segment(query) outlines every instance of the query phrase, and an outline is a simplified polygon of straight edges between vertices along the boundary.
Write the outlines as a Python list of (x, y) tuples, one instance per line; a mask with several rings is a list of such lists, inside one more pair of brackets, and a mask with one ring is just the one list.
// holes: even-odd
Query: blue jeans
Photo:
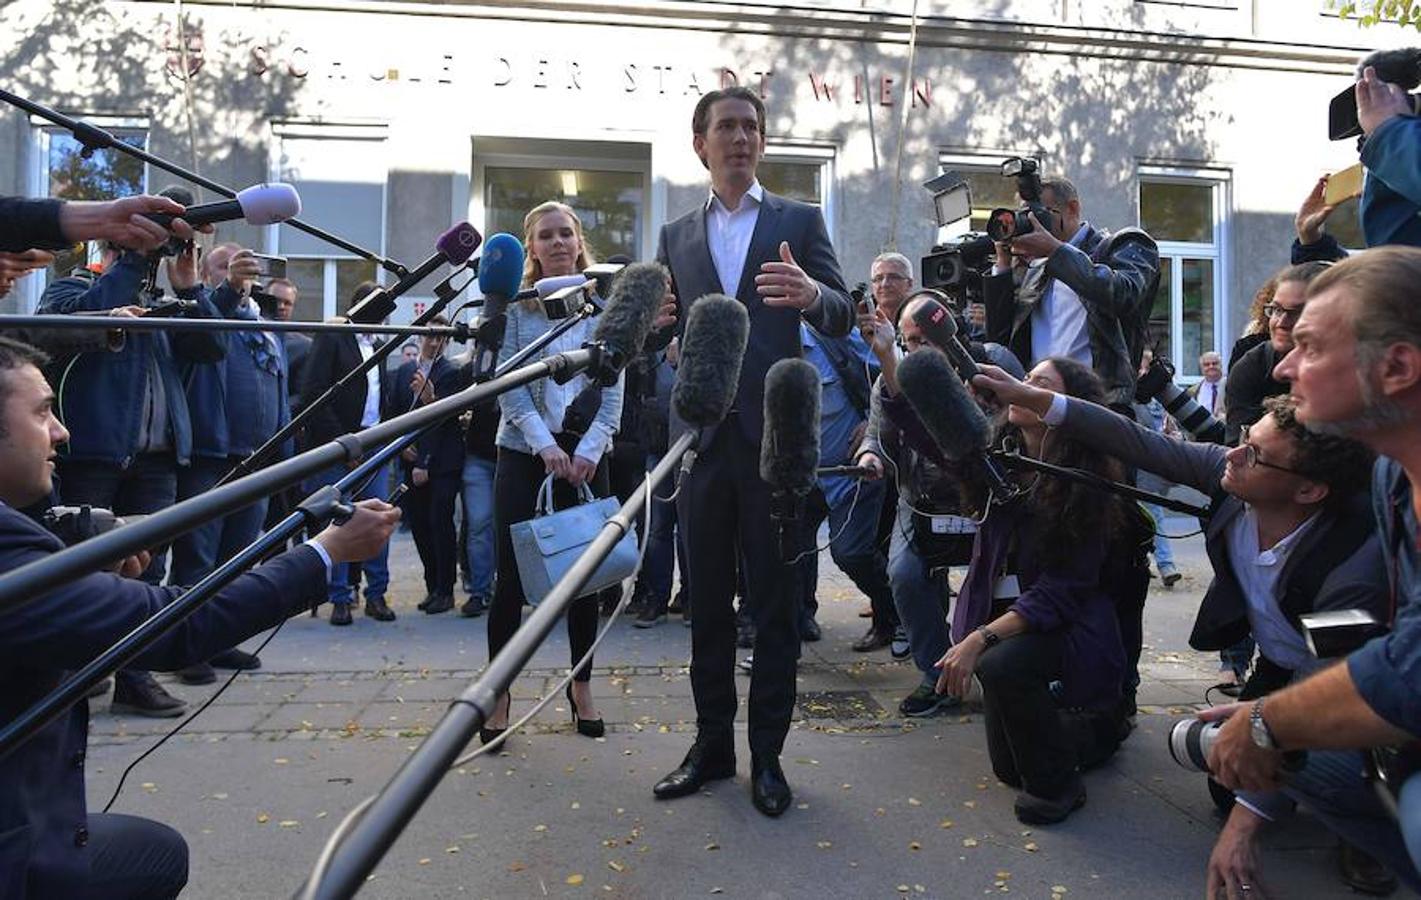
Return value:
[(1220, 651), (1221, 671), (1232, 671), (1241, 678), (1245, 676), (1251, 666), (1256, 646), (1251, 634), (1232, 646)]
[[(1355, 751), (1309, 751), (1307, 764), (1303, 770), (1286, 777), (1283, 792), (1309, 809), (1334, 834), (1382, 862), (1403, 882), (1413, 890), (1421, 890), (1421, 876), (1407, 849), (1402, 826), (1386, 811), (1373, 786), (1362, 779), (1362, 755)], [(1413, 795), (1412, 814), (1408, 817), (1403, 804), (1402, 820), (1415, 828), (1418, 810), (1416, 799)], [(1408, 782), (1403, 789), (1403, 801), (1412, 785)]]
[[(658, 485), (652, 502), (650, 531), (648, 535), (645, 556), (637, 587), (645, 603), (658, 614), (665, 613), (669, 605), (675, 567), (678, 559), (682, 561), (683, 581), (685, 569), (683, 547), (676, 537), (678, 524), (676, 503), (664, 502), (674, 493), (676, 480), (674, 475)], [(645, 469), (649, 473), (663, 458), (658, 454), (649, 454), (646, 459)]]
[(1157, 566), (1161, 569), (1174, 566), (1171, 544), (1168, 538), (1161, 533), (1164, 517), (1162, 508), (1156, 504), (1140, 502), (1142, 506), (1152, 519), (1156, 533), (1153, 539), (1153, 550)]
[[(332, 564), (329, 585), (329, 598), (331, 603), (338, 605), (350, 605), (354, 596), (350, 578), (350, 565), (359, 565), (366, 581), (365, 594), (367, 600), (382, 599), (386, 593), (389, 582), (388, 557), (388, 543), (384, 543), (376, 556), (357, 564)], [(387, 462), (353, 499), (357, 500), (374, 498), (385, 499), (389, 494), (390, 469)], [(333, 484), (351, 471), (343, 464), (338, 464), (307, 480), (303, 487), (307, 494), (327, 485)]]
[(465, 460), (463, 471), (463, 505), (467, 534), (466, 552), (469, 575), (469, 596), (491, 597), (495, 570), (495, 537), (493, 525), (493, 510), (495, 461), (469, 455)]
[[(264, 499), (220, 518), (211, 520), (178, 538), (174, 543), (170, 582), (175, 585), (192, 586), (205, 577), (220, 563), (224, 563), (255, 540), (262, 528), (268, 502)], [(197, 496), (210, 490), (242, 457), (220, 459), (194, 458), (188, 467), (179, 468), (177, 478), (177, 496), (179, 501)]]
[[(829, 524), (830, 554), (834, 563), (870, 601), (874, 612), (873, 624), (876, 630), (890, 634), (896, 624), (881, 610), (893, 604), (891, 587), (886, 569), (886, 561), (877, 544), (878, 523), (885, 493), (885, 482), (863, 480), (858, 483), (857, 494), (850, 492), (831, 508), (821, 489), (817, 488), (810, 494), (806, 516), (806, 547), (817, 541), (818, 527), (827, 516)], [(803, 582), (801, 590), (805, 612), (812, 617), (817, 613), (818, 553), (811, 553), (800, 563)]]
[(1412, 864), (1421, 868), (1421, 776), (1412, 776), (1403, 783), (1398, 802), (1400, 810), (1400, 826)]
[(913, 526), (911, 510), (906, 501), (900, 498), (895, 526), (891, 535), (888, 562), (888, 574), (895, 606), (906, 630), (915, 664), (922, 674), (924, 683), (935, 682), (938, 674), (935, 665), (951, 645), (950, 631), (941, 600), (949, 589), (944, 575), (931, 576), (927, 563), (912, 545)]

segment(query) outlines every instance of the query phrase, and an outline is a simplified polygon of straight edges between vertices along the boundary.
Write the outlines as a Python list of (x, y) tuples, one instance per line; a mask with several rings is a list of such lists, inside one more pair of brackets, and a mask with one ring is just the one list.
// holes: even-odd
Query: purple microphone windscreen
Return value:
[(760, 461), (760, 478), (777, 490), (785, 490), (800, 496), (806, 495), (815, 487), (820, 454), (820, 420), (821, 380), (817, 369), (804, 359), (786, 358), (773, 364), (767, 374), (764, 387), (764, 423)]
[(902, 392), (928, 432), (949, 460), (962, 461), (986, 450), (990, 446), (991, 429), (984, 413), (970, 395), (944, 354), (930, 349), (922, 349), (909, 354), (898, 366), (897, 376)]
[(468, 222), (460, 222), (441, 235), (436, 243), (436, 249), (450, 265), (458, 266), (465, 264), (482, 242), (482, 237), (478, 230)]
[(516, 295), (523, 278), (524, 252), (521, 242), (510, 233), (497, 233), (485, 242), (480, 260), (478, 280), (480, 291), (485, 297), (494, 296), (510, 298)]
[(748, 314), (743, 304), (724, 295), (710, 294), (690, 304), (680, 342), (680, 359), (672, 395), (672, 404), (679, 418), (693, 427), (702, 428), (716, 425), (727, 415), (735, 400), (749, 332)]

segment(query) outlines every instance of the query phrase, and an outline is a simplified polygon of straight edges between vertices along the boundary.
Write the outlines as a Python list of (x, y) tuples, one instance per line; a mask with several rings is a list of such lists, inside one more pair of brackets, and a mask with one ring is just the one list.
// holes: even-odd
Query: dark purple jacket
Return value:
[[(1046, 569), (1033, 536), (1034, 531), (1028, 519), (1033, 509), (1028, 503), (1019, 503), (995, 508), (977, 533), (970, 566), (953, 612), (952, 642), (960, 642), (975, 628), (989, 621), (996, 578), (1006, 574), (1017, 574), (1022, 593), (1010, 608), (1025, 619), (1033, 632), (1064, 632), (1061, 703), (1067, 707), (1108, 707), (1118, 701), (1126, 660), (1113, 599), (1100, 585), (1100, 574), (1108, 553), (1105, 541), (1078, 547), (1066, 564)], [(1014, 531), (1018, 536), (1015, 571), (1007, 573), (1009, 544)]]

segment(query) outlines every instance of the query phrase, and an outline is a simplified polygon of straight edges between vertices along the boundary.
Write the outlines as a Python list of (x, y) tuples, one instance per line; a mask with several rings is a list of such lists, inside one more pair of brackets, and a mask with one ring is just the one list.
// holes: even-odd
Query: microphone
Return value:
[(523, 275), (524, 251), (521, 242), (511, 234), (497, 233), (490, 238), (481, 257), (479, 276), (479, 288), (484, 297), (483, 313), (475, 337), (473, 364), (474, 379), (477, 383), (489, 380), (493, 375), (506, 327), (506, 311), (510, 300), (518, 294)]
[(1004, 499), (1017, 494), (999, 466), (986, 455), (991, 442), (991, 430), (985, 414), (968, 394), (964, 385), (943, 354), (921, 350), (910, 354), (898, 365), (897, 376), (903, 394), (947, 459), (954, 462), (969, 462), (986, 479), (993, 494)]
[(955, 318), (945, 306), (930, 298), (921, 298), (914, 309), (913, 320), (931, 344), (943, 351), (963, 384), (972, 384), (972, 378), (979, 374), (978, 365), (958, 338), (958, 328)]
[(678, 417), (693, 428), (702, 429), (717, 425), (728, 415), (736, 398), (742, 362), (748, 341), (749, 324), (747, 310), (740, 302), (720, 294), (709, 294), (690, 304), (681, 340), (680, 359), (670, 401)]
[(604, 386), (615, 384), (619, 373), (641, 352), (652, 327), (658, 307), (667, 290), (667, 276), (664, 268), (656, 263), (640, 263), (627, 266), (613, 282), (606, 307), (601, 314), (593, 334), (593, 342), (601, 347), (601, 355), (597, 365), (597, 380)]
[[(242, 219), (253, 225), (267, 225), (276, 224), (299, 215), (302, 207), (298, 193), (292, 185), (283, 183), (254, 185), (239, 191), (234, 199), (187, 207), (181, 218), (194, 227)], [(144, 216), (166, 228), (170, 227), (172, 220), (179, 217), (170, 214), (152, 213)]]
[[(544, 313), (549, 320), (558, 320), (566, 318), (581, 308), (581, 301), (574, 307), (568, 302), (570, 297), (580, 294), (583, 288), (589, 284), (587, 277), (581, 274), (543, 277), (536, 282), (531, 295), (537, 297), (543, 305)], [(521, 297), (526, 291), (519, 291)]]
[(788, 562), (793, 559), (796, 548), (797, 530), (792, 524), (801, 517), (804, 498), (816, 487), (820, 447), (820, 409), (821, 389), (819, 373), (812, 364), (797, 358), (787, 358), (774, 363), (766, 375), (764, 397), (764, 425), (759, 466), (760, 476), (773, 490), (771, 497), (771, 516), (778, 524), (781, 560)]
[(390, 316), (396, 309), (395, 300), (407, 292), (446, 263), (453, 266), (463, 266), (482, 242), (482, 237), (476, 228), (466, 221), (455, 225), (441, 235), (436, 242), (436, 252), (389, 289), (377, 288), (347, 312), (347, 320), (357, 324), (378, 324)]

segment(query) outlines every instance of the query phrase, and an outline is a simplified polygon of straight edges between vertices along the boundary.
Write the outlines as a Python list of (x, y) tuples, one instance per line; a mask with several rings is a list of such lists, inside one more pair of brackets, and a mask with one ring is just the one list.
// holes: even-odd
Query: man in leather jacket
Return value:
[(1041, 202), (1052, 213), (1049, 230), (1031, 213), (1032, 231), (999, 243), (992, 275), (985, 279), (984, 298), (987, 314), (987, 340), (1005, 345), (1029, 369), (1041, 360), (1053, 356), (1066, 356), (1091, 366), (1104, 380), (1109, 404), (1126, 412), (1133, 399), (1136, 374), (1161, 273), (1156, 241), (1139, 228), (1126, 228), (1112, 234), (1082, 220), (1080, 196), (1072, 183), (1060, 175), (1042, 179)]

